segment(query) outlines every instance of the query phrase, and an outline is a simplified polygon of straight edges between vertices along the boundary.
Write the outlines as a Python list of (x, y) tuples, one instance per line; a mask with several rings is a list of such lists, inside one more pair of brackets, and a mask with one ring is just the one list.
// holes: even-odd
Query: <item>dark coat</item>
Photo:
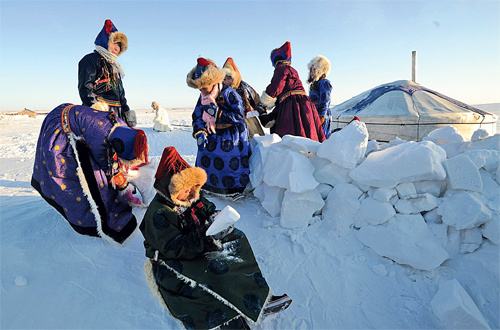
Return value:
[[(31, 184), (49, 204), (56, 208), (61, 214), (78, 233), (94, 236), (109, 236), (114, 240), (121, 243), (133, 232), (137, 224), (131, 208), (126, 201), (120, 199), (117, 191), (109, 184), (112, 173), (110, 154), (111, 146), (107, 140), (109, 134), (114, 124), (109, 117), (109, 113), (92, 109), (85, 106), (74, 106), (68, 113), (68, 118), (72, 134), (65, 134), (61, 122), (61, 113), (68, 104), (62, 104), (51, 111), (43, 121), (37, 144), (34, 167)], [(117, 119), (118, 125), (127, 126), (123, 121)]]
[(122, 82), (121, 77), (113, 77), (111, 64), (106, 61), (96, 50), (95, 52), (85, 55), (80, 61), (78, 67), (78, 88), (82, 104), (90, 107), (100, 99), (102, 99), (112, 107), (121, 107), (121, 112), (124, 113), (129, 111)]
[[(242, 99), (244, 108), (246, 113), (250, 112), (255, 110), (257, 105), (260, 101), (260, 97), (253, 87), (247, 83), (243, 81), (241, 81), (239, 86), (236, 90)], [(250, 118), (245, 118), (249, 134), (250, 139), (256, 134), (261, 136), (265, 135), (262, 126), (257, 117), (252, 117)]]
[[(152, 261), (153, 276), (161, 296), (173, 316), (182, 321), (186, 328), (205, 329), (213, 328), (225, 323), (236, 317), (241, 316), (250, 321), (258, 321), (270, 293), (269, 288), (260, 271), (248, 241), (244, 233), (236, 229), (220, 241), (225, 249), (217, 251), (212, 239), (205, 235), (209, 217), (215, 212), (215, 205), (202, 197), (190, 207), (185, 209), (175, 205), (170, 198), (157, 194), (148, 208), (140, 227), (145, 239), (144, 244), (147, 258), (154, 258), (157, 250), (159, 261)], [(199, 221), (199, 225), (193, 220), (192, 213)]]
[(281, 100), (286, 93), (292, 91), (304, 91), (302, 83), (296, 70), (287, 63), (281, 62), (276, 65), (272, 80), (266, 89), (266, 93), (273, 98), (277, 98), (275, 107), (271, 117), (275, 120), (275, 124), (271, 129), (271, 133), (275, 133), (282, 137), (287, 134), (309, 138), (313, 140), (321, 142), (325, 140), (325, 136), (321, 125), (321, 121), (314, 105), (307, 95), (291, 95)]

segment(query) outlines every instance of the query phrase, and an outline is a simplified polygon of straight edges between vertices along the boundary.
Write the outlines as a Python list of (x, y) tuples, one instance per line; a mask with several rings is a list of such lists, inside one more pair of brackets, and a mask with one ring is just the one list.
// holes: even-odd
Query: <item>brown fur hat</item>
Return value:
[(328, 75), (330, 71), (331, 65), (330, 61), (326, 57), (322, 55), (315, 56), (308, 64), (309, 73), (309, 77), (308, 82), (312, 83), (318, 80), (324, 75)]
[(231, 87), (235, 89), (239, 87), (242, 79), (241, 74), (238, 68), (231, 57), (228, 57), (226, 61), (223, 66), (223, 70), (224, 70), (226, 76), (229, 76), (233, 78), (233, 81)]
[[(179, 192), (186, 189), (191, 189), (191, 193), (188, 200), (197, 200), (199, 199), (201, 187), (206, 183), (207, 179), (207, 175), (205, 171), (201, 168), (197, 167), (191, 167), (183, 170), (178, 173), (174, 174), (171, 179), (169, 186), (169, 190), (171, 199), (176, 203), (182, 205), (186, 203), (185, 201), (181, 201), (177, 199)], [(191, 202), (186, 202), (189, 204)]]
[(199, 57), (197, 60), (197, 65), (193, 69), (188, 72), (186, 79), (187, 86), (197, 89), (206, 88), (222, 82), (225, 76), (225, 72), (217, 67), (215, 63), (211, 60)]
[(112, 32), (109, 38), (109, 40), (108, 44), (113, 43), (119, 43), (121, 44), (120, 51), (119, 55), (123, 54), (128, 48), (128, 39), (126, 35), (122, 32), (117, 32)]
[[(207, 175), (203, 169), (198, 167), (192, 167), (182, 158), (174, 147), (167, 147), (164, 150), (155, 175), (155, 179), (154, 187), (162, 194), (166, 197), (170, 197), (172, 201), (178, 205), (188, 206), (191, 204), (191, 200), (198, 200), (201, 188), (205, 183), (207, 179)], [(177, 198), (180, 192), (186, 189), (191, 189), (191, 193), (187, 201), (182, 201)]]

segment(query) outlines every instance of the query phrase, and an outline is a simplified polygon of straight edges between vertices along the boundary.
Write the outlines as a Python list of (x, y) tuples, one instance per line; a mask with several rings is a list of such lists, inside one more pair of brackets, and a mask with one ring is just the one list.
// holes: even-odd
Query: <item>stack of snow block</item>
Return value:
[(379, 144), (375, 141), (369, 141), (365, 123), (354, 121), (322, 143), (299, 137), (286, 136), (281, 139), (275, 135), (256, 137), (252, 143), (251, 180), (255, 195), (269, 214), (280, 219), (280, 225), (286, 228), (305, 228), (318, 217), (333, 224), (335, 235), (342, 236), (353, 232), (360, 241), (380, 255), (420, 270), (433, 270), (449, 258), (460, 253), (470, 253), (476, 250), (486, 241), (495, 244), (500, 244), (500, 134), (489, 137), (482, 132), (474, 135), (474, 141), (465, 141), (453, 127), (444, 127), (434, 131), (422, 142), (405, 141), (397, 139), (387, 144)]

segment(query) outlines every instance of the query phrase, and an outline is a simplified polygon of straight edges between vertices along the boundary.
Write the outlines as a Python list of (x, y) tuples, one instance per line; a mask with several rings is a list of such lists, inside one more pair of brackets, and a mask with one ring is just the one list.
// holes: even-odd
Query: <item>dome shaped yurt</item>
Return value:
[(490, 135), (496, 134), (496, 116), (451, 98), (411, 81), (402, 80), (378, 86), (333, 107), (332, 129), (341, 128), (351, 121), (354, 116), (358, 116), (367, 126), (370, 138), (381, 141), (388, 141), (397, 137), (407, 140), (419, 141), (434, 129), (450, 125), (454, 126), (465, 139), (469, 139), (474, 131), (480, 128), (487, 130)]

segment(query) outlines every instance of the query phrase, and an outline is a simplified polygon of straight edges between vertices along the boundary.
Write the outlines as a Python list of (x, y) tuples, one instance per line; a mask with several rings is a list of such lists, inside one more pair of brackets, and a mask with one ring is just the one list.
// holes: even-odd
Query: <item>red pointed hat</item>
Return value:
[(177, 200), (177, 196), (180, 191), (187, 188), (190, 189), (194, 188), (192, 199), (198, 200), (201, 187), (206, 183), (207, 175), (203, 169), (196, 167), (192, 167), (183, 159), (175, 148), (171, 146), (164, 149), (162, 156), (155, 175), (155, 179), (154, 187), (165, 196), (171, 198), (176, 204), (183, 205), (188, 205), (189, 202)]
[(280, 47), (272, 50), (270, 57), (273, 65), (274, 66), (276, 65), (278, 61), (291, 61), (292, 56), (291, 53), (291, 42), (287, 41)]
[(162, 156), (155, 175), (155, 180), (161, 180), (165, 176), (172, 176), (175, 174), (180, 172), (185, 169), (191, 166), (182, 158), (174, 146), (169, 146), (164, 149)]

